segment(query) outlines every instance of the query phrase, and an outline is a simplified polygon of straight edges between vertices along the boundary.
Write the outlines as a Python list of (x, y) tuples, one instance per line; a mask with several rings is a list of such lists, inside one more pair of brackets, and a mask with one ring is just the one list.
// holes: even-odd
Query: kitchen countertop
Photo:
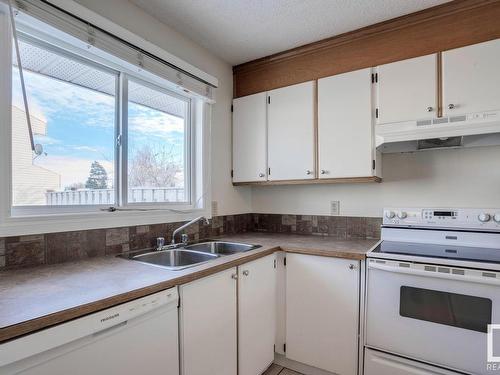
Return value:
[(0, 342), (63, 322), (178, 285), (183, 284), (264, 256), (280, 250), (288, 252), (360, 260), (365, 259), (366, 253), (379, 241), (374, 239), (366, 240), (340, 240), (330, 237), (252, 232), (216, 238), (222, 240), (258, 244), (263, 247), (243, 253), (218, 258), (197, 266), (178, 271), (172, 271), (137, 262), (111, 256), (58, 264), (0, 272)]

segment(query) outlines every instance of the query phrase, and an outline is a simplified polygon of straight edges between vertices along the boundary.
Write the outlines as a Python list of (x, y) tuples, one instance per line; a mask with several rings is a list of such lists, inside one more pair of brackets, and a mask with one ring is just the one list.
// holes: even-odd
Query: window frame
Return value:
[(121, 129), (123, 107), (119, 104), (123, 88), (120, 81), (125, 77), (129, 77), (136, 81), (145, 82), (169, 94), (189, 100), (189, 136), (185, 136), (185, 141), (189, 141), (189, 149), (184, 147), (187, 154), (186, 165), (189, 169), (189, 204), (182, 202), (137, 202), (125, 203), (118, 200), (121, 196), (119, 187), (123, 185), (122, 172), (123, 148), (115, 146), (115, 167), (119, 162), (119, 169), (115, 170), (115, 206), (125, 210), (112, 212), (101, 210), (109, 205), (25, 206), (13, 206), (12, 181), (11, 120), (12, 88), (12, 34), (8, 17), (8, 8), (0, 2), (0, 30), (3, 31), (0, 40), (7, 48), (0, 52), (0, 82), (0, 142), (0, 173), (6, 177), (0, 184), (0, 236), (46, 233), (70, 230), (79, 230), (129, 225), (141, 225), (188, 220), (201, 214), (211, 218), (209, 203), (211, 194), (210, 171), (210, 131), (211, 109), (210, 103), (194, 94), (186, 94), (181, 86), (139, 68), (130, 66), (111, 55), (103, 57), (103, 53), (78, 40), (69, 42), (66, 37), (62, 38), (55, 37), (44, 30), (34, 30), (24, 24), (22, 30), (35, 38), (52, 45), (56, 39), (57, 47), (69, 54), (71, 58), (80, 57), (99, 66), (119, 72), (115, 98), (117, 102), (115, 120), (115, 136)]
[[(106, 73), (115, 75), (115, 92), (114, 96), (115, 100), (114, 135), (113, 143), (114, 151), (114, 156), (113, 165), (115, 170), (114, 187), (117, 183), (118, 167), (119, 160), (117, 159), (116, 130), (119, 126), (118, 109), (120, 105), (120, 100), (119, 96), (120, 90), (120, 77), (122, 73), (118, 70), (112, 68), (52, 44), (43, 39), (39, 39), (21, 31), (18, 34), (18, 39), (49, 51)], [(13, 179), (12, 160), (10, 166), (10, 199), (11, 217), (18, 217), (48, 214), (60, 214), (84, 212), (94, 212), (103, 208), (111, 206), (110, 204), (80, 205), (63, 205), (59, 206), (39, 205), (13, 205)], [(113, 206), (118, 206), (116, 186), (115, 189), (115, 201)], [(12, 146), (12, 133), (9, 141)], [(12, 105), (12, 97), (9, 104)], [(11, 69), (11, 75), (13, 74)]]
[[(196, 150), (192, 147), (194, 143), (191, 138), (193, 134), (193, 99), (185, 96), (180, 95), (136, 76), (124, 73), (120, 73), (120, 87), (121, 103), (120, 112), (121, 120), (119, 126), (122, 132), (117, 136), (121, 136), (121, 151), (125, 156), (116, 159), (121, 162), (119, 173), (120, 184), (118, 194), (119, 206), (125, 208), (149, 208), (153, 207), (157, 208), (161, 206), (192, 209), (195, 196), (192, 181), (194, 181), (192, 160)], [(129, 156), (128, 152), (129, 136), (128, 128), (129, 124), (128, 119), (128, 84), (130, 80), (140, 85), (181, 100), (186, 103), (186, 110), (184, 122), (184, 162), (185, 194), (190, 198), (184, 202), (128, 202), (128, 162)]]

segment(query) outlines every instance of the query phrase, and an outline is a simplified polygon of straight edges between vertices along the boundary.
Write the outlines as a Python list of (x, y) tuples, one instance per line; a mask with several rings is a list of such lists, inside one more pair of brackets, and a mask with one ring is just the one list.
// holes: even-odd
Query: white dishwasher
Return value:
[(167, 290), (95, 313), (9, 341), (0, 345), (0, 374), (5, 375), (15, 374), (30, 375), (137, 375), (179, 375), (178, 338), (178, 296), (177, 287)]

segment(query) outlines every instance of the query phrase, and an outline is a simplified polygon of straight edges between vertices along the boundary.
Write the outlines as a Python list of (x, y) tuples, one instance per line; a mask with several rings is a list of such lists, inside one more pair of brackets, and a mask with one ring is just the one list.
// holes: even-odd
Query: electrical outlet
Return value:
[(216, 201), (212, 201), (211, 204), (211, 210), (212, 216), (218, 216), (218, 202)]
[(338, 216), (340, 213), (340, 201), (331, 201), (330, 204), (330, 211), (332, 216)]

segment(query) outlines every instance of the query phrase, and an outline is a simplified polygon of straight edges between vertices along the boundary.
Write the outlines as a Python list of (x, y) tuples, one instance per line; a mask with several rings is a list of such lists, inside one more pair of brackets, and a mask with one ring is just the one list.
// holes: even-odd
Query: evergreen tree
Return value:
[(103, 166), (97, 161), (94, 161), (91, 166), (90, 173), (85, 185), (86, 189), (107, 189), (107, 184), (108, 178), (107, 173)]

